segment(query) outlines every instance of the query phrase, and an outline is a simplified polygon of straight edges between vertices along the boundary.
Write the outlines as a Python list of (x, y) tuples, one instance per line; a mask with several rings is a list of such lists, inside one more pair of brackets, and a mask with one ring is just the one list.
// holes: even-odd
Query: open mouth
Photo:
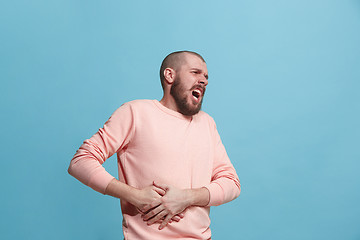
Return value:
[(199, 99), (201, 95), (201, 91), (197, 89), (193, 90), (192, 93), (193, 97), (197, 100)]

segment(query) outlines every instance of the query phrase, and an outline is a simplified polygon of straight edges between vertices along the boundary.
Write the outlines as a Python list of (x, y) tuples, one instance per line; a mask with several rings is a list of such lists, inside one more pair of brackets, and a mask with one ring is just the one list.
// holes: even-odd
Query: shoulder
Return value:
[(139, 99), (137, 100), (133, 100), (125, 103), (120, 107), (125, 106), (126, 106), (137, 109), (138, 108), (146, 108), (150, 106), (153, 106), (154, 105), (153, 100), (143, 99)]
[(124, 103), (119, 107), (117, 108), (113, 114), (113, 116), (117, 116), (118, 117), (122, 115), (129, 116), (131, 115), (134, 119), (137, 115), (138, 116), (151, 112), (150, 113), (154, 112), (155, 105), (153, 100), (150, 100), (142, 99), (140, 100), (134, 100)]
[(128, 109), (132, 110), (137, 109), (146, 108), (153, 105), (153, 101), (151, 100), (143, 99), (139, 99), (137, 100), (133, 100), (122, 104), (116, 111), (123, 109)]
[(132, 122), (147, 109), (151, 109), (151, 105), (153, 105), (152, 100), (135, 100), (124, 103), (114, 111), (108, 120), (107, 123), (112, 121), (113, 122), (117, 122), (122, 123), (126, 121), (128, 121)]
[(152, 102), (151, 100), (131, 100), (133, 101), (126, 102), (121, 105), (114, 111), (113, 115), (128, 113), (132, 113), (137, 109), (145, 108), (153, 103)]
[(144, 99), (137, 99), (135, 100), (134, 100), (127, 102), (121, 105), (137, 106), (140, 106), (150, 104), (152, 103), (152, 100)]

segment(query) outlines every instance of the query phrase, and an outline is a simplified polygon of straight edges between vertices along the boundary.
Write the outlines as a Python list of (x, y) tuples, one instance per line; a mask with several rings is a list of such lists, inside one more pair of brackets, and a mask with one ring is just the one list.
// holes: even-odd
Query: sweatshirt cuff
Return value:
[(208, 185), (204, 187), (208, 189), (210, 195), (210, 199), (208, 204), (207, 207), (213, 206), (217, 206), (222, 204), (224, 199), (224, 192), (222, 188), (218, 183), (214, 182), (213, 182)]

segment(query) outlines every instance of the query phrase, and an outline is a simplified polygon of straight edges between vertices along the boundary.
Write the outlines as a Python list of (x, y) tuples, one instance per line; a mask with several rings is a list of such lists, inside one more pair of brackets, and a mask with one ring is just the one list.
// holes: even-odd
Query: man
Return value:
[[(160, 71), (160, 76), (164, 94), (161, 101), (153, 100), (137, 100), (126, 103), (117, 109), (101, 129), (81, 146), (70, 163), (69, 173), (80, 181), (101, 193), (113, 196), (120, 199), (123, 218), (123, 228), (125, 239), (129, 240), (134, 239), (211, 239), (209, 212), (211, 206), (219, 205), (235, 199), (240, 193), (240, 184), (236, 173), (227, 155), (213, 120), (210, 116), (200, 110), (208, 81), (208, 73), (205, 61), (199, 54), (188, 51), (170, 53), (163, 61)], [(117, 152), (119, 176), (119, 181), (111, 176), (101, 165), (107, 158)]]

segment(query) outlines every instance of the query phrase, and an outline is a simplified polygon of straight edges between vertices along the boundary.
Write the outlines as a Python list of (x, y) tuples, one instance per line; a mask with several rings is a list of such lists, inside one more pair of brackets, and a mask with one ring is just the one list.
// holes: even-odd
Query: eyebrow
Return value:
[[(194, 70), (198, 71), (202, 73), (203, 71), (200, 69), (196, 68), (192, 68), (189, 70)], [(206, 74), (205, 77), (208, 81), (208, 74)]]

